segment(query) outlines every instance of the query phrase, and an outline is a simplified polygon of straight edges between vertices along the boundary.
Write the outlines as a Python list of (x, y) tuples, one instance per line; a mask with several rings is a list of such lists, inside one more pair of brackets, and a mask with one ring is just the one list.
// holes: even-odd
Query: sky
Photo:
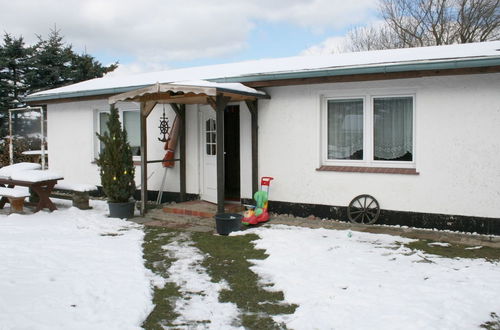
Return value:
[(106, 65), (119, 61), (120, 66), (115, 74), (127, 74), (193, 66), (233, 62), (256, 59), (318, 54), (338, 49), (349, 29), (374, 23), (378, 20), (376, 12), (378, 0), (176, 0), (144, 0), (140, 1), (122, 0), (0, 0), (0, 31), (23, 37), (28, 44), (35, 43), (37, 35), (47, 36), (51, 29), (57, 28), (77, 52), (86, 52)]

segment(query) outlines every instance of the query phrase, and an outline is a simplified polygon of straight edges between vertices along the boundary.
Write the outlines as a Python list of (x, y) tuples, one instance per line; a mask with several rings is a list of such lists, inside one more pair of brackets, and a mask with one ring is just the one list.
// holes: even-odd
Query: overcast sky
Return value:
[(0, 0), (0, 29), (16, 36), (22, 35), (28, 44), (34, 42), (37, 34), (46, 36), (51, 28), (57, 27), (67, 42), (71, 43), (76, 51), (85, 50), (106, 65), (119, 60), (121, 73), (145, 71), (273, 57), (281, 57), (324, 52), (340, 42), (348, 29), (360, 25), (364, 25), (377, 20), (376, 13), (377, 0), (184, 0), (180, 1), (164, 0), (145, 0), (139, 1), (121, 0)]

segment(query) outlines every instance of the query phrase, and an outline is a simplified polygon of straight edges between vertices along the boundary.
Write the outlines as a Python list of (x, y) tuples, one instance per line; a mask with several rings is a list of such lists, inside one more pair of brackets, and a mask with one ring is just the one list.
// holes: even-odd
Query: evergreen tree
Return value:
[(3, 46), (0, 46), (0, 129), (3, 137), (7, 128), (8, 109), (16, 107), (22, 104), (22, 99), (26, 94), (28, 87), (26, 84), (25, 77), (29, 67), (29, 58), (31, 49), (26, 47), (22, 37), (16, 38), (7, 33), (3, 37)]
[(97, 164), (100, 168), (101, 184), (109, 202), (114, 203), (119, 203), (128, 202), (136, 188), (134, 178), (135, 169), (133, 164), (132, 151), (130, 145), (127, 141), (127, 134), (126, 130), (121, 128), (121, 124), (119, 120), (118, 110), (112, 105), (109, 118), (107, 123), (108, 131), (102, 135), (96, 134), (103, 145), (103, 149), (97, 160)]
[(112, 64), (109, 66), (102, 66), (102, 64), (90, 55), (86, 54), (79, 55), (74, 53), (71, 64), (71, 81), (74, 83), (91, 79), (98, 77), (102, 77), (106, 73), (114, 71), (118, 67), (117, 63)]
[(117, 68), (116, 63), (106, 67), (96, 60), (91, 56), (87, 54), (79, 55), (74, 52), (71, 45), (64, 42), (59, 30), (53, 29), (46, 40), (39, 36), (38, 41), (33, 48), (33, 55), (30, 63), (32, 67), (30, 71), (27, 75), (27, 81), (29, 85), (30, 92), (34, 92), (63, 86), (94, 78), (102, 77), (105, 73), (110, 72)]
[(27, 80), (30, 86), (30, 91), (34, 92), (47, 89), (60, 87), (69, 83), (71, 74), (71, 62), (73, 55), (72, 46), (64, 44), (63, 39), (58, 30), (51, 30), (48, 39), (44, 40), (41, 36), (37, 36), (38, 40), (34, 47), (34, 53), (31, 62), (32, 68), (27, 75)]
[[(93, 57), (87, 54), (77, 54), (72, 50), (72, 46), (65, 43), (59, 31), (54, 28), (46, 39), (38, 35), (38, 42), (32, 47), (25, 45), (23, 37), (14, 37), (7, 33), (4, 35), (3, 42), (0, 42), (0, 136), (5, 136), (8, 128), (8, 109), (24, 106), (23, 97), (31, 93), (58, 87), (94, 78), (102, 77), (105, 73), (110, 72), (117, 68), (117, 63), (105, 67)], [(17, 121), (24, 125), (27, 121)], [(23, 130), (18, 128), (17, 133)]]

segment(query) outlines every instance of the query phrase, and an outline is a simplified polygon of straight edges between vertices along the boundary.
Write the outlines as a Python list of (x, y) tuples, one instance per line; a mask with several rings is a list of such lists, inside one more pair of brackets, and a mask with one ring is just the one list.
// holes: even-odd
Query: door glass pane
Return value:
[(206, 139), (205, 141), (206, 145), (206, 154), (209, 155), (216, 155), (216, 133), (215, 131), (216, 127), (216, 123), (214, 119), (208, 119), (205, 124), (206, 133), (205, 131)]
[(124, 127), (127, 132), (128, 141), (132, 149), (132, 154), (135, 156), (140, 156), (140, 115), (139, 111), (123, 111), (123, 123)]
[(340, 159), (363, 160), (363, 99), (344, 99), (340, 100), (328, 100), (328, 159)]
[(392, 97), (388, 98), (374, 98), (374, 159), (388, 161), (413, 161), (413, 97)]

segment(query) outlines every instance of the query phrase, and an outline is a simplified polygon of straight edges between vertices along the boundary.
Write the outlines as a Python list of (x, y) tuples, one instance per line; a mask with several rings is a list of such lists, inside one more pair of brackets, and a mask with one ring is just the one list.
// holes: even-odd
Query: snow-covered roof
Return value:
[[(234, 94), (239, 98), (248, 99), (244, 96), (255, 98), (264, 98), (268, 97), (266, 93), (246, 86), (240, 83), (222, 83), (199, 80), (194, 81), (188, 81), (180, 83), (158, 83), (145, 87), (111, 96), (107, 101), (111, 104), (121, 101), (139, 101), (144, 96), (154, 94), (153, 95), (175, 93), (182, 93), (183, 98), (175, 97), (175, 103), (183, 103), (188, 104), (192, 103), (192, 95), (195, 95), (196, 104), (200, 102), (196, 96), (200, 95), (211, 96), (216, 96), (218, 92)], [(173, 99), (164, 99), (163, 101), (167, 103), (171, 103)]]
[(369, 73), (376, 72), (402, 72), (406, 71), (438, 68), (430, 65), (448, 64), (439, 68), (456, 68), (500, 65), (500, 41), (440, 46), (371, 51), (325, 55), (315, 55), (255, 60), (251, 61), (176, 69), (163, 71), (122, 76), (114, 76), (110, 75), (63, 87), (35, 93), (28, 96), (27, 101), (49, 100), (57, 98), (125, 92), (126, 88), (147, 86), (156, 83), (182, 83), (187, 81), (208, 80), (219, 82), (243, 82), (292, 78), (296, 77)]

